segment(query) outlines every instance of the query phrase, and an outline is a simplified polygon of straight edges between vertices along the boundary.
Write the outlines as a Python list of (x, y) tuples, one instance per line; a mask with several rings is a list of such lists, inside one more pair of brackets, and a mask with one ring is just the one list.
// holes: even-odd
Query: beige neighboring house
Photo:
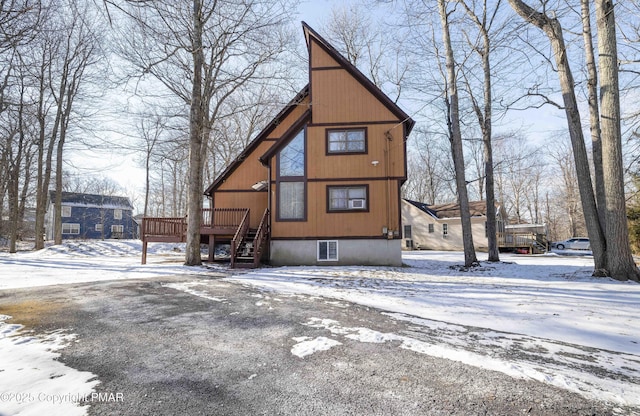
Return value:
[[(455, 203), (436, 205), (429, 205), (424, 203), (403, 199), (401, 208), (403, 228), (403, 249), (408, 250), (414, 249), (456, 251), (463, 250), (462, 228), (459, 204)], [(486, 231), (486, 201), (473, 201), (469, 202), (474, 244), (477, 251), (485, 251), (489, 248)], [(498, 233), (504, 232), (504, 226), (507, 215), (501, 206), (497, 206), (497, 229)]]

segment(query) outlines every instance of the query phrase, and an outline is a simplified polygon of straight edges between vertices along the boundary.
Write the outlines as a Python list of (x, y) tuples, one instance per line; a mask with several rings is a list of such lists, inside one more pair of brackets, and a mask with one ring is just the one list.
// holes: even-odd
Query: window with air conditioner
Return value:
[(368, 210), (368, 187), (365, 185), (360, 185), (356, 186), (327, 186), (327, 196), (328, 204), (327, 208), (328, 212), (362, 211)]

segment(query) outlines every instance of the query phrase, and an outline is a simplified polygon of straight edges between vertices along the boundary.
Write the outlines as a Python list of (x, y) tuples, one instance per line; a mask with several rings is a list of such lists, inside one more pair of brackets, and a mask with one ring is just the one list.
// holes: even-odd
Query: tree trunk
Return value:
[(594, 53), (590, 14), (589, 0), (581, 0), (581, 12), (582, 16), (584, 45), (587, 70), (588, 102), (590, 115), (590, 128), (594, 169), (595, 193), (600, 223), (606, 237), (605, 198), (604, 176), (602, 162), (602, 150), (600, 120), (597, 89), (598, 83), (598, 78)]
[(561, 26), (558, 20), (536, 11), (520, 0), (509, 0), (510, 5), (524, 20), (541, 29), (550, 40), (555, 57), (567, 120), (569, 133), (571, 139), (583, 211), (594, 257), (595, 275), (606, 273), (607, 259), (605, 237), (600, 223), (593, 190), (590, 171), (577, 101), (575, 95), (574, 82), (567, 55)]
[(607, 263), (610, 276), (618, 280), (640, 280), (640, 272), (635, 265), (630, 248), (626, 212), (620, 119), (620, 113), (617, 48), (615, 27), (614, 6), (612, 0), (596, 0), (596, 8), (600, 77), (602, 155), (606, 204), (606, 211)]
[(204, 119), (202, 109), (202, 69), (204, 62), (204, 55), (202, 47), (202, 5), (200, 0), (193, 0), (193, 35), (192, 39), (193, 75), (192, 97), (190, 111), (189, 165), (188, 182), (187, 231), (186, 242), (185, 265), (192, 266), (201, 265), (200, 244), (200, 233), (201, 211), (203, 202), (202, 175), (203, 162), (201, 153), (203, 138), (203, 129)]
[(456, 177), (456, 181), (461, 217), (465, 263), (465, 267), (470, 267), (477, 263), (473, 239), (469, 206), (465, 175), (465, 169), (462, 140), (460, 128), (458, 96), (454, 57), (451, 42), (449, 30), (448, 18), (445, 4), (445, 0), (438, 0), (438, 7), (442, 24), (443, 40), (446, 58), (446, 77), (447, 91), (446, 96), (448, 116), (449, 133)]

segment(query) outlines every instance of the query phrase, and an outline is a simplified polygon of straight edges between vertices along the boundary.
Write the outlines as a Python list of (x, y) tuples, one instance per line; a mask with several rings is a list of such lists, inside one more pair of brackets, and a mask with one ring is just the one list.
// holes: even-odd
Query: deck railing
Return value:
[(269, 232), (269, 208), (265, 209), (265, 210), (256, 233), (253, 243), (254, 249), (254, 267), (257, 267), (262, 257), (266, 242), (268, 238)]
[(142, 219), (141, 236), (144, 239), (149, 236), (160, 237), (167, 236), (181, 236), (185, 234), (186, 230), (186, 221), (185, 217), (174, 217), (170, 218), (154, 217), (145, 217)]
[(241, 223), (247, 209), (245, 208), (214, 208), (216, 209), (207, 208), (202, 210), (201, 223), (203, 227), (236, 227)]
[(231, 260), (230, 260), (232, 269), (234, 267), (238, 254), (238, 250), (242, 244), (243, 241), (246, 237), (247, 233), (249, 229), (250, 222), (250, 212), (248, 208), (244, 214), (236, 233), (233, 238), (231, 242)]

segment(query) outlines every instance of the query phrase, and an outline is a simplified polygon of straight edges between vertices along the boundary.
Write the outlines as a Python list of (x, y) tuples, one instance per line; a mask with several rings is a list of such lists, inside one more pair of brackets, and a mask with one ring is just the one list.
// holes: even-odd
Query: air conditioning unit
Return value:
[(361, 209), (365, 208), (365, 200), (363, 199), (351, 199), (353, 200), (349, 200), (349, 208), (352, 209)]

